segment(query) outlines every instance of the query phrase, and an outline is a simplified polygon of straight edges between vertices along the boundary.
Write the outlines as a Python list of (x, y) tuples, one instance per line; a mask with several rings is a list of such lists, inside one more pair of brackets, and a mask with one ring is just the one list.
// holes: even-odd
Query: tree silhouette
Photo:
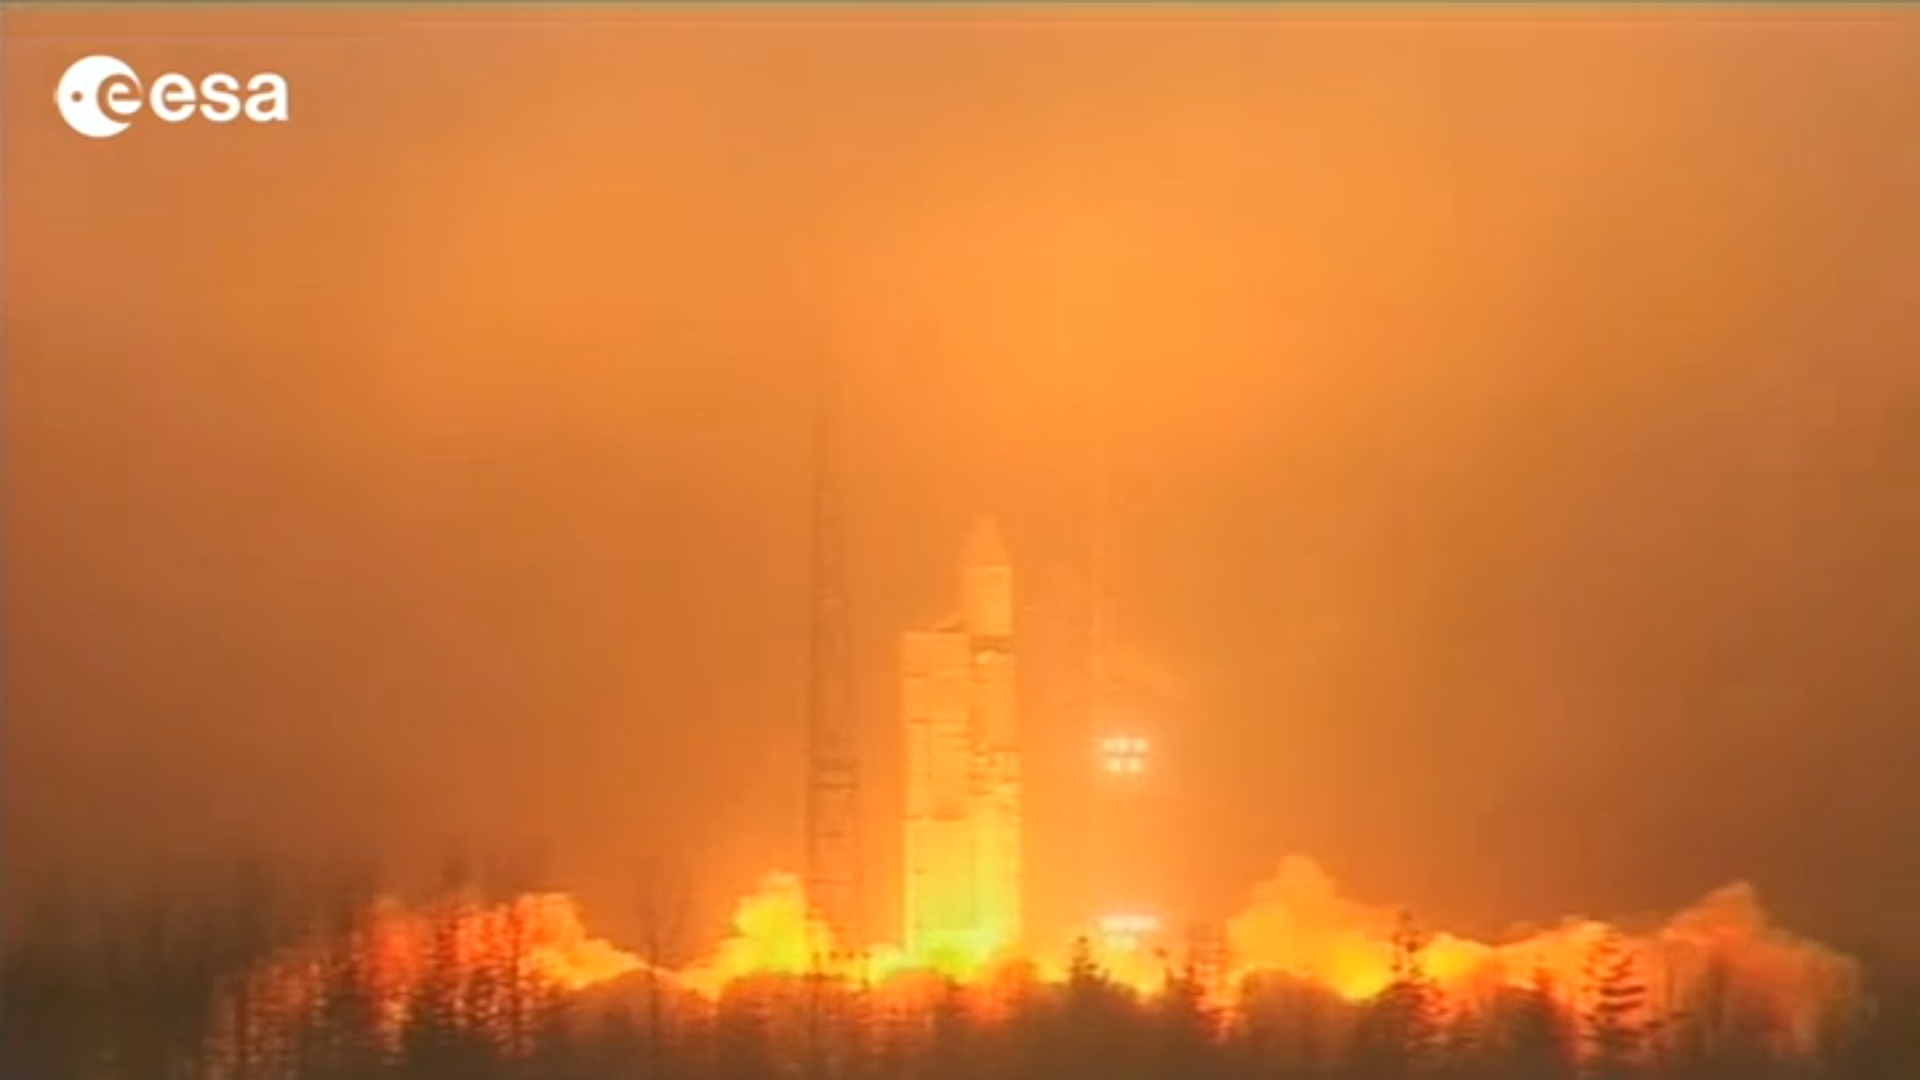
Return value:
[(1561, 1005), (1551, 975), (1543, 969), (1536, 970), (1528, 987), (1499, 996), (1491, 1024), (1492, 1040), (1511, 1080), (1570, 1080), (1576, 1070), (1576, 1039), (1569, 1017)]
[(377, 1072), (388, 1063), (388, 1049), (384, 1042), (383, 1024), (385, 1003), (374, 967), (376, 961), (368, 924), (373, 916), (370, 908), (354, 911), (350, 905), (338, 917), (324, 951), (319, 993), (309, 1031), (305, 1033), (303, 1058), (311, 1063), (310, 1072), (321, 1080), (354, 1080)]
[(644, 863), (639, 874), (639, 911), (645, 986), (645, 1029), (644, 1040), (645, 1070), (649, 1080), (665, 1080), (675, 1069), (673, 1035), (667, 1013), (667, 987), (664, 974), (686, 928), (688, 898), (684, 874), (668, 874), (661, 859), (653, 858)]
[(926, 1066), (922, 1074), (930, 1080), (963, 1080), (972, 1073), (973, 1057), (978, 1041), (966, 992), (958, 982), (949, 977), (941, 977), (932, 1002)]
[(1650, 1028), (1647, 986), (1638, 974), (1636, 957), (1620, 933), (1609, 926), (1592, 945), (1585, 962), (1583, 996), (1585, 1003), (1582, 1019), (1586, 1045), (1586, 1073), (1595, 1080), (1623, 1080), (1645, 1067)]
[(1113, 980), (1094, 958), (1091, 943), (1083, 938), (1073, 944), (1064, 991), (1061, 1045), (1075, 1069), (1085, 1075), (1122, 1080), (1150, 1067), (1150, 1060), (1144, 1056), (1141, 1036), (1145, 1026), (1132, 994)]
[[(48, 894), (24, 914), (0, 959), (0, 1075), (31, 1080), (333, 1080), (650, 1080), (801, 1080), (810, 1070), (859, 1080), (1570, 1080), (1583, 1068), (1596, 1080), (1802, 1080), (1907, 1080), (1920, 1075), (1920, 971), (1879, 960), (1874, 1010), (1836, 996), (1821, 1013), (1795, 1013), (1756, 969), (1699, 958), (1660, 1000), (1685, 999), (1656, 1043), (1648, 990), (1628, 944), (1615, 933), (1595, 942), (1571, 995), (1539, 975), (1526, 987), (1483, 985), (1470, 1003), (1428, 977), (1425, 936), (1406, 918), (1393, 934), (1392, 982), (1370, 1001), (1351, 1003), (1318, 984), (1270, 972), (1248, 978), (1231, 1008), (1205, 992), (1201, 972), (1189, 965), (1144, 998), (1109, 980), (1083, 942), (1061, 984), (1018, 969), (985, 986), (925, 981), (923, 995), (800, 975), (741, 979), (715, 1001), (665, 991), (641, 972), (579, 994), (558, 995), (529, 975), (533, 908), (514, 913), (469, 888), (451, 886), (428, 901), (417, 933), (383, 940), (371, 928), (399, 925), (391, 911), (377, 914), (368, 889), (296, 897), (253, 867), (213, 889), (158, 891), (109, 906)], [(1806, 1044), (1815, 1019), (1847, 1038)], [(412, 988), (404, 1019), (389, 1011)]]
[(1426, 952), (1431, 938), (1419, 928), (1410, 913), (1402, 912), (1391, 940), (1391, 980), (1365, 1010), (1354, 1046), (1360, 1075), (1381, 1080), (1399, 1080), (1433, 1074), (1440, 1063), (1445, 1012), (1440, 993), (1426, 966)]
[(1155, 1073), (1165, 1077), (1185, 1076), (1197, 1080), (1220, 1075), (1221, 1066), (1218, 1052), (1219, 1020), (1214, 1004), (1209, 1000), (1205, 974), (1191, 957), (1182, 968), (1169, 976), (1154, 1009), (1158, 1041)]
[(1488, 1007), (1484, 1002), (1457, 1008), (1442, 1021), (1444, 1030), (1439, 1041), (1437, 1071), (1443, 1076), (1460, 1080), (1475, 1080), (1486, 1072), (1491, 1050)]

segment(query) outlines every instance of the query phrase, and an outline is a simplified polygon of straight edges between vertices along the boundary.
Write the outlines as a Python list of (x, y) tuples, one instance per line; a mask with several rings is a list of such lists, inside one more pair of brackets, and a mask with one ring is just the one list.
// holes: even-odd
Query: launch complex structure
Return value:
[[(1022, 796), (1012, 568), (996, 524), (985, 518), (976, 524), (960, 561), (958, 614), (934, 629), (907, 633), (902, 645), (901, 716), (906, 738), (905, 872), (902, 925), (907, 956), (939, 969), (973, 966), (1021, 945), (1025, 935)], [(859, 950), (864, 942), (863, 854), (860, 834), (861, 772), (855, 731), (838, 483), (837, 371), (823, 356), (812, 371), (814, 395), (806, 829), (806, 890), (815, 911), (841, 949)], [(1105, 594), (1107, 483), (1103, 472), (1095, 506), (1087, 715), (1100, 769), (1095, 802), (1119, 811), (1132, 801), (1148, 769), (1148, 742), (1137, 729), (1116, 725), (1104, 656), (1109, 630)], [(1159, 918), (1133, 907), (1097, 916), (1096, 929), (1113, 944), (1128, 949), (1159, 934)], [(1106, 870), (1135, 861), (1109, 839), (1096, 841), (1089, 869), (1098, 899), (1110, 899), (1117, 878)], [(1091, 806), (1095, 819), (1110, 816)]]
[[(907, 728), (905, 933), (908, 955), (935, 965), (964, 964), (988, 957), (1021, 941), (1022, 839), (1014, 670), (1012, 574), (996, 527), (982, 521), (968, 546), (961, 575), (962, 611), (949, 626), (906, 636), (903, 710)], [(810, 631), (806, 824), (806, 886), (815, 913), (843, 949), (858, 949), (863, 938), (862, 849), (859, 827), (861, 775), (855, 730), (838, 482), (838, 371), (829, 357), (820, 355), (813, 369)]]
[(852, 699), (851, 649), (847, 620), (838, 469), (838, 371), (825, 353), (816, 356), (812, 374), (813, 401), (811, 503), (811, 571), (807, 716), (806, 893), (840, 948), (858, 948), (863, 911), (860, 817), (861, 777)]
[[(975, 524), (959, 564), (957, 613), (934, 628), (906, 633), (902, 643), (901, 716), (906, 746), (903, 925), (905, 954), (921, 965), (955, 974), (1005, 956), (1026, 945), (1023, 784), (1013, 571), (996, 522), (985, 517)], [(1095, 761), (1082, 835), (1087, 844), (1082, 874), (1092, 944), (1103, 954), (1151, 951), (1164, 943), (1154, 886), (1141, 872), (1155, 860), (1140, 858), (1141, 812), (1150, 776), (1151, 742), (1109, 681), (1086, 686), (1089, 742)]]
[[(996, 521), (984, 517), (975, 523), (956, 568), (957, 602), (952, 615), (930, 628), (903, 634), (900, 654), (899, 717), (904, 736), (903, 878), (901, 919), (903, 954), (916, 965), (957, 975), (1013, 954), (1026, 943), (1023, 784), (1014, 573)], [(1153, 948), (1162, 930), (1135, 846), (1134, 812), (1149, 774), (1150, 742), (1107, 688), (1096, 682), (1088, 691), (1094, 759), (1084, 875), (1095, 943), (1112, 952)], [(830, 886), (859, 879), (823, 857), (844, 852), (844, 831), (814, 837), (810, 848), (812, 879), (830, 887), (815, 895), (816, 914), (849, 946), (861, 941), (858, 922), (838, 922), (833, 902), (847, 897)], [(819, 752), (815, 757), (815, 814), (833, 807), (851, 757)], [(814, 817), (809, 824), (846, 828), (831, 817)], [(844, 755), (852, 740), (830, 748)]]

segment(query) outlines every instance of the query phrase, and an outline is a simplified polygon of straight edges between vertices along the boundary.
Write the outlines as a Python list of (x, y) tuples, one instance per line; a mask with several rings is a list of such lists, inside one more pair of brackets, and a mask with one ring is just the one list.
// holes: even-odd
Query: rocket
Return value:
[(977, 917), (986, 935), (986, 944), (996, 951), (1017, 944), (1022, 930), (1022, 821), (1013, 612), (1012, 572), (994, 522), (988, 518), (977, 524), (967, 547), (962, 576), (969, 650), (973, 730), (972, 811), (975, 838)]
[(938, 968), (961, 968), (979, 963), (1018, 943), (1022, 932), (1022, 836), (1012, 572), (996, 526), (990, 519), (975, 524), (959, 565), (959, 615), (934, 630), (907, 633), (904, 643), (902, 708), (907, 750), (905, 843), (904, 938), (909, 956)]

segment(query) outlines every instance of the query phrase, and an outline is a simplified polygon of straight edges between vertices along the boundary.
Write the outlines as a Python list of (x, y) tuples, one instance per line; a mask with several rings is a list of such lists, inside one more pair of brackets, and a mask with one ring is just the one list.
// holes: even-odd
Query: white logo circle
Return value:
[[(129, 123), (120, 117), (129, 116), (140, 107), (140, 82), (132, 69), (118, 58), (104, 55), (93, 55), (81, 59), (69, 67), (60, 80), (55, 95), (62, 119), (78, 133), (89, 138), (102, 139), (116, 135), (127, 129)], [(112, 80), (131, 84), (132, 96), (128, 99), (119, 98), (108, 85)]]

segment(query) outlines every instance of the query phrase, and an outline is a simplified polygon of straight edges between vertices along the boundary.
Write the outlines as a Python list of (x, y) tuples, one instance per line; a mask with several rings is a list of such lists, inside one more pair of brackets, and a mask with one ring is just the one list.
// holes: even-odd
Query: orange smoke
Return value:
[[(1721, 995), (1715, 1007), (1731, 1010), (1775, 1035), (1778, 1051), (1811, 1051), (1826, 1018), (1859, 1002), (1860, 973), (1853, 959), (1774, 927), (1751, 887), (1737, 883), (1719, 890), (1660, 925), (1641, 932), (1591, 919), (1571, 918), (1544, 932), (1492, 944), (1442, 932), (1427, 935), (1419, 962), (1454, 1015), (1486, 1008), (1498, 991), (1549, 987), (1559, 1002), (1577, 1015), (1590, 1003), (1602, 943), (1623, 951), (1630, 976), (1644, 992), (1641, 1019), (1661, 1022), (1695, 1010), (1708, 993)], [(1261, 974), (1287, 976), (1356, 1003), (1370, 999), (1392, 983), (1401, 909), (1345, 898), (1322, 868), (1307, 858), (1284, 859), (1275, 875), (1255, 888), (1245, 908), (1227, 922), (1227, 987)], [(790, 875), (774, 874), (737, 905), (733, 931), (710, 960), (680, 973), (680, 982), (709, 998), (747, 977), (820, 973), (885, 988), (917, 985), (909, 976), (935, 966), (890, 946), (871, 947), (858, 957), (839, 953), (826, 927), (810, 917), (801, 883)], [(1110, 979), (1143, 994), (1154, 994), (1186, 959), (1180, 942), (1163, 949), (1095, 950), (1092, 957)], [(1064, 956), (1035, 955), (1015, 965), (981, 965), (965, 981), (986, 986), (1016, 966), (1052, 983), (1065, 978), (1069, 965)]]
[(809, 914), (809, 905), (799, 878), (787, 873), (771, 873), (762, 877), (758, 890), (737, 902), (732, 924), (733, 933), (723, 940), (713, 957), (678, 974), (681, 983), (709, 997), (718, 996), (729, 983), (755, 975), (802, 975), (841, 964), (829, 927)]
[[(1237, 973), (1277, 972), (1325, 987), (1350, 1000), (1365, 1000), (1392, 981), (1393, 935), (1401, 915), (1396, 908), (1363, 904), (1340, 896), (1333, 880), (1309, 859), (1294, 857), (1283, 861), (1277, 874), (1254, 888), (1248, 907), (1228, 922), (1227, 937), (1233, 964)], [(1439, 934), (1429, 943), (1425, 958), (1428, 972), (1445, 984), (1478, 969), (1496, 952), (1486, 945)]]
[[(1632, 975), (1646, 991), (1644, 1010), (1655, 1020), (1680, 1015), (1708, 994), (1737, 994), (1737, 1000), (1719, 1002), (1778, 1035), (1780, 1050), (1810, 1050), (1831, 1011), (1857, 1001), (1861, 975), (1853, 959), (1774, 927), (1752, 888), (1742, 882), (1722, 888), (1659, 926), (1639, 934), (1593, 919), (1568, 919), (1555, 929), (1496, 945), (1436, 933), (1424, 951), (1424, 967), (1456, 1010), (1473, 1009), (1490, 989), (1550, 985), (1563, 1005), (1577, 1011), (1587, 1004), (1596, 975), (1590, 968), (1603, 941), (1613, 939), (1629, 958)], [(1237, 973), (1273, 972), (1321, 985), (1350, 1000), (1364, 1000), (1387, 986), (1393, 978), (1393, 935), (1400, 916), (1395, 908), (1361, 903), (1341, 896), (1330, 878), (1310, 860), (1290, 857), (1270, 880), (1257, 887), (1247, 908), (1228, 923), (1228, 937)]]
[(457, 898), (414, 913), (387, 899), (368, 906), (347, 933), (278, 950), (234, 981), (216, 1003), (210, 1056), (229, 1075), (253, 1073), (289, 1056), (301, 1026), (318, 1022), (325, 1008), (351, 993), (375, 1039), (388, 1051), (398, 1046), (402, 1030), (424, 1002), (448, 1009), (448, 1023), (482, 1034), (506, 1049), (523, 1040), (541, 1003), (612, 979), (643, 966), (637, 958), (586, 932), (573, 901), (563, 894), (529, 894), (490, 908)]
[[(337, 979), (348, 978), (373, 1002), (377, 1033), (391, 1048), (420, 1003), (436, 994), (458, 1005), (457, 1021), (511, 1050), (516, 1036), (515, 1009), (611, 982), (647, 965), (584, 929), (574, 904), (562, 894), (536, 894), (489, 908), (455, 900), (416, 914), (391, 903), (374, 904), (351, 935), (285, 950), (254, 969), (222, 1002), (218, 1038), (265, 1058), (320, 1006)], [(1503, 990), (1547, 986), (1563, 1005), (1578, 1014), (1592, 991), (1596, 951), (1603, 941), (1626, 954), (1649, 1020), (1670, 1019), (1694, 1007), (1705, 992), (1737, 988), (1737, 1000), (1720, 1002), (1773, 1031), (1779, 1051), (1811, 1050), (1825, 1019), (1858, 1001), (1859, 971), (1852, 959), (1774, 927), (1750, 887), (1724, 887), (1661, 925), (1637, 934), (1595, 920), (1569, 919), (1554, 929), (1498, 944), (1438, 933), (1427, 938), (1419, 963), (1454, 1016), (1484, 1008)], [(1289, 858), (1226, 925), (1227, 956), (1220, 986), (1238, 986), (1254, 975), (1280, 975), (1356, 1003), (1372, 998), (1393, 981), (1399, 909), (1343, 898), (1329, 876), (1307, 858)], [(814, 916), (796, 876), (769, 873), (735, 908), (731, 932), (706, 960), (664, 976), (700, 999), (718, 1002), (730, 988), (813, 974), (907, 998), (929, 995), (928, 964), (887, 946), (845, 951)], [(1156, 994), (1185, 959), (1179, 942), (1163, 950), (1120, 950), (1091, 956), (1111, 980), (1143, 994)], [(974, 970), (966, 980), (985, 989), (1009, 978), (1059, 982), (1070, 969), (1064, 956), (1034, 956)]]

